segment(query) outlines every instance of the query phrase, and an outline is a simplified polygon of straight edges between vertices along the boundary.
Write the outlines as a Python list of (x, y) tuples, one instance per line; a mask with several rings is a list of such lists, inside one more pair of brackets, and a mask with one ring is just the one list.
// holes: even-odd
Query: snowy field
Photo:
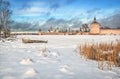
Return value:
[[(4, 42), (0, 41), (0, 79), (120, 79), (120, 68), (116, 67), (113, 68), (112, 71), (111, 71), (107, 69), (102, 70), (98, 69), (96, 61), (88, 60), (87, 61), (76, 52), (79, 45), (84, 43), (87, 42), (91, 43), (104, 42), (113, 42), (117, 40), (120, 40), (120, 35), (100, 35), (102, 36), (97, 35), (93, 36), (93, 35), (57, 35), (59, 36), (55, 35), (51, 36), (52, 35), (42, 35), (44, 36), (36, 35), (19, 35), (21, 36), (17, 36), (17, 39), (13, 41), (6, 41)], [(26, 44), (22, 43), (22, 38), (39, 39), (48, 40), (48, 43), (36, 43)]]

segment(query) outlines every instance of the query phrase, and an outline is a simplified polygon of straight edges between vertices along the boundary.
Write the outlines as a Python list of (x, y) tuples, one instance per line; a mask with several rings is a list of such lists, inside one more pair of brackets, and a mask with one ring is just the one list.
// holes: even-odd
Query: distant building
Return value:
[(100, 29), (101, 25), (96, 21), (96, 18), (93, 19), (95, 20), (91, 23), (90, 28), (90, 34), (100, 34)]
[(101, 29), (100, 32), (100, 34), (120, 34), (120, 29)]
[(116, 29), (106, 28), (108, 29), (102, 28), (102, 27), (100, 23), (98, 22), (97, 21), (95, 17), (93, 21), (90, 25), (90, 26), (89, 28), (87, 24), (83, 24), (82, 27), (78, 28), (64, 28), (60, 29), (58, 26), (54, 31), (52, 27), (50, 27), (48, 31), (50, 32), (41, 32), (41, 30), (39, 30), (39, 34), (42, 35), (88, 35), (89, 34), (94, 35), (98, 35), (113, 34), (120, 34), (120, 29)]
[(47, 30), (50, 32), (54, 32), (52, 27), (49, 28), (51, 29)]
[(71, 32), (79, 32), (80, 30), (80, 28), (73, 28), (72, 27)]
[(107, 29), (101, 28), (101, 24), (96, 21), (96, 18), (93, 19), (95, 20), (91, 23), (90, 28), (90, 34), (120, 34), (120, 29)]
[(55, 30), (55, 32), (60, 32), (60, 30), (58, 26)]

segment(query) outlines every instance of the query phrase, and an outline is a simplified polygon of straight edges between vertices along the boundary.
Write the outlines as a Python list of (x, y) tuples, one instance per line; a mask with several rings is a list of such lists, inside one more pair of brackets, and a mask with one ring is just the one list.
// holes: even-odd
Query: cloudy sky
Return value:
[(54, 21), (61, 21), (61, 20), (68, 23), (70, 22), (67, 22), (72, 20), (76, 21), (81, 20), (78, 22), (83, 23), (87, 23), (89, 21), (93, 20), (93, 19), (95, 16), (98, 20), (101, 19), (107, 18), (115, 15), (120, 13), (120, 0), (9, 0), (11, 4), (11, 8), (13, 11), (12, 19), (18, 22), (39, 22), (40, 25), (45, 25), (45, 23), (51, 20)]

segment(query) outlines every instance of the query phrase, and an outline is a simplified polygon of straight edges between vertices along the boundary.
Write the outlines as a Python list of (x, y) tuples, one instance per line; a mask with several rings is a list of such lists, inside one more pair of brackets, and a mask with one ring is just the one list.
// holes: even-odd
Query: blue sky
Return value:
[(96, 15), (97, 19), (101, 19), (112, 15), (118, 13), (119, 13), (120, 9), (120, 0), (9, 0), (11, 4), (11, 8), (13, 11), (12, 19), (19, 22), (39, 22), (41, 24), (48, 20), (50, 18), (62, 19), (69, 20), (73, 18), (78, 18), (84, 23), (91, 20), (92, 20)]

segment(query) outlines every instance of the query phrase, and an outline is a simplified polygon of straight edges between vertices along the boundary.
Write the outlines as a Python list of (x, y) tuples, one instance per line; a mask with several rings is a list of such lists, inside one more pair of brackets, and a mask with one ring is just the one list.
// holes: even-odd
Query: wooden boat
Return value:
[(22, 38), (22, 42), (25, 43), (47, 43), (49, 41), (41, 40), (34, 40)]

